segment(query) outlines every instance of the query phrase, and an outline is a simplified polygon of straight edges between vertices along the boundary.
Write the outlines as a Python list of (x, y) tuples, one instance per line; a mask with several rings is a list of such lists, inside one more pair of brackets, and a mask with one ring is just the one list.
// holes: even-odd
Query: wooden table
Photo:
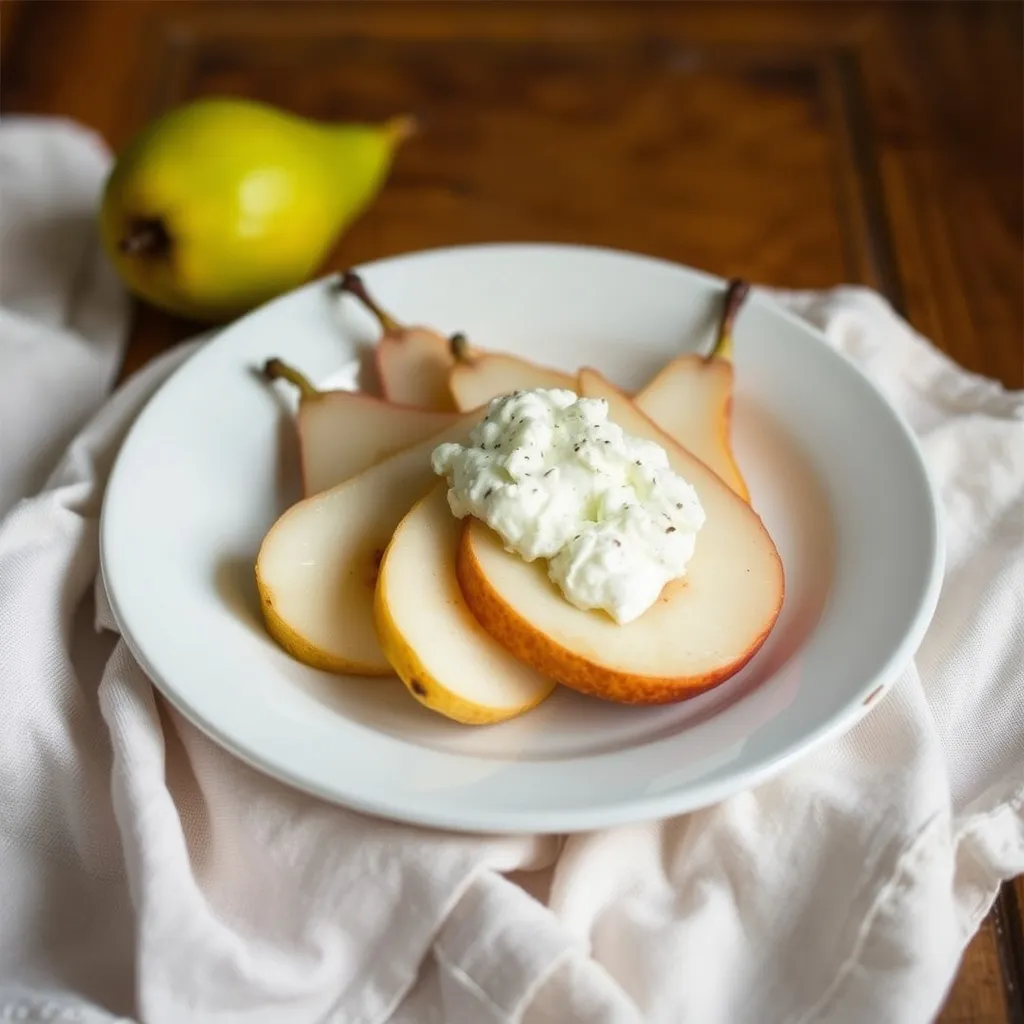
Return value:
[[(116, 150), (152, 114), (188, 97), (213, 92), (249, 94), (319, 118), (378, 118), (409, 109), (421, 115), (426, 131), (403, 149), (386, 190), (371, 212), (341, 241), (329, 264), (335, 268), (422, 247), (494, 240), (572, 241), (634, 249), (765, 284), (813, 288), (854, 281), (873, 285), (956, 361), (1015, 387), (1022, 387), (1022, 17), (1017, 2), (905, 3), (290, 3), (3, 0), (1, 109), (66, 115), (95, 127)], [(1024, 1021), (1023, 886), (1007, 886), (969, 950), (940, 1020), (946, 1023)], [(197, 328), (143, 308), (139, 313), (123, 371), (127, 373)]]

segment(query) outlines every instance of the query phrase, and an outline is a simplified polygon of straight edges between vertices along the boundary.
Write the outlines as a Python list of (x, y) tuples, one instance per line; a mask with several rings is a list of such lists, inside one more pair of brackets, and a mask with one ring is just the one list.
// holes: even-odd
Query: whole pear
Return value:
[(154, 305), (191, 318), (214, 322), (228, 320), (307, 280), (322, 263), (336, 239), (376, 197), (391, 166), (397, 146), (415, 129), (412, 117), (400, 116), (378, 124), (328, 123), (301, 118), (268, 105), (244, 99), (211, 97), (176, 107), (146, 126), (119, 155), (104, 189), (99, 220), (103, 244), (129, 290)]

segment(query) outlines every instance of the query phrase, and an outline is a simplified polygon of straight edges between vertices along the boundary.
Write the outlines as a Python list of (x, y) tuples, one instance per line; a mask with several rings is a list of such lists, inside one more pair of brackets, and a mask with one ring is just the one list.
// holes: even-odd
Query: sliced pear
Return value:
[(380, 644), (391, 665), (419, 703), (445, 716), (466, 724), (489, 724), (515, 717), (535, 707), (551, 693), (555, 685), (513, 657), (482, 629), (468, 608), (460, 591), (455, 569), (462, 523), (451, 514), (447, 499), (447, 484), (442, 481), (414, 506), (398, 526), (381, 564), (375, 599), (375, 618)]
[(465, 442), (480, 413), (465, 413), (440, 434), (392, 456), (342, 484), (292, 505), (274, 524), (263, 541), (256, 563), (256, 580), (266, 627), (277, 642), (297, 659), (315, 667), (343, 674), (386, 675), (392, 671), (377, 639), (374, 623), (373, 602), (380, 562), (399, 522), (436, 480), (430, 461), (434, 446), (444, 441)]
[(349, 270), (343, 276), (338, 286), (338, 291), (350, 293), (365, 305), (379, 322), (383, 332), (377, 346), (376, 356), (377, 368), (384, 396), (391, 402), (436, 411), (456, 411), (448, 384), (448, 377), (454, 362), (448, 338), (428, 327), (403, 325), (381, 307), (371, 295), (359, 275)]
[(479, 520), (468, 518), (459, 547), (458, 576), (466, 602), (484, 628), (510, 652), (540, 673), (595, 697), (631, 704), (654, 704), (680, 701), (715, 686), (742, 668), (759, 649), (777, 621), (784, 595), (784, 571), (776, 547), (758, 516), (710, 469), (650, 421), (630, 399), (593, 370), (583, 370), (579, 376), (578, 390), (583, 396), (605, 398), (610, 404), (610, 418), (628, 433), (657, 442), (667, 450), (672, 466), (696, 488), (707, 517), (697, 537), (695, 553), (683, 578), (667, 584), (659, 600), (634, 622), (620, 626), (604, 614), (581, 610), (570, 604), (547, 576), (541, 560), (529, 563), (504, 549), (500, 537)]
[(454, 363), (449, 375), (449, 389), (458, 409), (467, 410), (483, 406), (493, 398), (516, 390), (547, 389), (575, 389), (576, 381), (574, 376), (510, 355), (471, 349), (463, 335), (457, 334), (449, 341)]
[(734, 323), (750, 287), (743, 281), (735, 280), (728, 285), (715, 346), (709, 355), (687, 354), (670, 361), (635, 397), (636, 405), (663, 430), (712, 469), (745, 501), (750, 501), (749, 492), (733, 453), (731, 442), (731, 417), (734, 374), (732, 359)]
[(269, 380), (286, 380), (299, 389), (299, 403), (296, 419), (304, 497), (317, 494), (351, 478), (390, 455), (436, 434), (454, 421), (458, 414), (436, 412), (399, 405), (362, 393), (339, 390), (319, 391), (299, 370), (274, 357), (266, 362), (263, 373)]

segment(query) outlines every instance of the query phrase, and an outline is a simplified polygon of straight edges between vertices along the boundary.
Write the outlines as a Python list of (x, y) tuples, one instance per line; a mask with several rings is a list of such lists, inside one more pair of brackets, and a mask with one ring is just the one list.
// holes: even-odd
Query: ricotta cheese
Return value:
[(539, 389), (515, 392), (494, 399), (466, 445), (443, 443), (432, 452), (432, 470), (448, 480), (448, 503), (455, 517), (476, 516), (499, 534), (506, 548), (527, 560), (546, 559), (549, 576), (569, 602), (583, 610), (602, 609), (621, 625), (637, 618), (657, 600), (666, 582), (684, 575), (706, 516), (694, 488), (671, 468), (664, 448), (650, 441), (630, 436), (608, 419), (608, 404), (602, 399), (580, 398), (570, 390)]

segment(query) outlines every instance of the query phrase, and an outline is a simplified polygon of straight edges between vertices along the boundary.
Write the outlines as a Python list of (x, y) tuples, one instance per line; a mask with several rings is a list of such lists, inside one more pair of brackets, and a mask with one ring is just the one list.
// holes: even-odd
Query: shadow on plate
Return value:
[(234, 553), (223, 556), (214, 566), (214, 585), (219, 596), (236, 617), (262, 636), (266, 636), (255, 578), (255, 553), (242, 554)]

